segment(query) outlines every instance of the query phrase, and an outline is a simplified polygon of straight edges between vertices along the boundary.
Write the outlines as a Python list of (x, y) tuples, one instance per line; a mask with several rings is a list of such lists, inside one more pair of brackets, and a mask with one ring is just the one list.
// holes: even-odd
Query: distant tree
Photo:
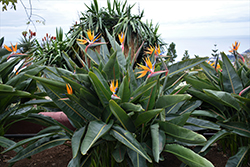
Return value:
[[(32, 6), (32, 4), (31, 0), (29, 0), (29, 7), (27, 8), (23, 2), (22, 0), (19, 0), (24, 9), (27, 16), (27, 21), (26, 23), (28, 27), (31, 23), (35, 29), (35, 32), (36, 30), (37, 32), (35, 23), (40, 23), (45, 24), (45, 22), (46, 20), (42, 17), (40, 15), (34, 14)], [(16, 10), (16, 8), (17, 0), (0, 0), (0, 3), (2, 3), (2, 11), (7, 11), (7, 7), (11, 7), (9, 8), (12, 9)], [(33, 16), (37, 18), (38, 19), (34, 20)]]
[(215, 49), (212, 49), (212, 54), (211, 55), (215, 58), (217, 58), (219, 54), (217, 53), (218, 49), (216, 48), (217, 44), (214, 44)]
[(10, 6), (10, 10), (11, 9), (17, 10), (16, 9), (17, 0), (0, 0), (0, 1), (2, 4), (2, 11), (7, 11), (7, 6)]
[(168, 50), (167, 56), (170, 56), (170, 62), (173, 63), (174, 62), (176, 57), (177, 57), (175, 46), (175, 42), (174, 44), (173, 42), (169, 45)]
[(190, 59), (188, 52), (188, 50), (185, 50), (185, 53), (183, 55), (182, 60), (186, 60)]
[(212, 49), (212, 54), (210, 54), (214, 57), (215, 61), (215, 64), (214, 67), (216, 71), (218, 63), (219, 58), (219, 54), (217, 53), (218, 49), (216, 48), (217, 44), (214, 44), (214, 48), (216, 49)]

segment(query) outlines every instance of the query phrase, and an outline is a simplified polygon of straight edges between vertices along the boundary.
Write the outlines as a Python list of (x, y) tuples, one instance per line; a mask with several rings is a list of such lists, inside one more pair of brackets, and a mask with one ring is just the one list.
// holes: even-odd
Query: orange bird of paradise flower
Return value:
[(87, 34), (88, 38), (81, 36), (84, 38), (82, 39), (77, 39), (78, 42), (79, 40), (80, 44), (84, 44), (84, 46), (87, 42), (88, 44), (85, 49), (85, 52), (87, 52), (87, 49), (90, 47), (96, 46), (102, 44), (107, 44), (104, 42), (96, 42), (101, 39), (99, 38), (101, 35), (102, 34), (97, 34), (95, 37), (94, 32), (95, 31), (91, 31), (90, 28), (87, 32)]
[(228, 51), (232, 53), (234, 53), (232, 52), (237, 51), (240, 45), (240, 43), (236, 41), (235, 40), (235, 44), (232, 44), (232, 46), (231, 50)]
[(155, 71), (155, 63), (157, 62), (155, 62), (152, 64), (149, 58), (150, 57), (146, 57), (145, 59), (144, 57), (145, 66), (140, 64), (137, 65), (139, 65), (139, 69), (143, 70), (136, 73), (138, 74), (142, 74), (137, 77), (138, 78), (144, 77), (147, 73), (147, 72), (151, 73), (146, 77), (148, 78), (165, 73), (166, 76), (168, 74), (168, 70), (166, 66), (165, 69), (166, 67), (166, 70), (160, 71), (156, 71), (155, 73), (154, 69)]
[(122, 47), (122, 51), (124, 51), (124, 44), (125, 36), (123, 32), (122, 31), (119, 35), (118, 33), (118, 37)]
[(235, 44), (232, 44), (232, 46), (231, 50), (228, 51), (232, 53), (236, 56), (236, 54), (238, 54), (241, 58), (244, 63), (245, 61), (245, 60), (243, 56), (241, 54), (237, 53), (238, 48), (239, 48), (240, 44), (239, 42), (235, 41)]
[(143, 53), (151, 55), (152, 54), (153, 54), (154, 51), (155, 58), (158, 58), (159, 56), (164, 57), (170, 57), (165, 55), (164, 56), (161, 52), (160, 47), (159, 45), (155, 47), (150, 45), (151, 46), (147, 47), (145, 52)]
[(119, 99), (121, 98), (117, 96), (116, 93), (116, 92), (118, 88), (118, 81), (116, 81), (116, 85), (114, 80), (112, 80), (110, 85), (110, 89), (112, 93), (111, 98), (114, 99)]
[(8, 56), (7, 60), (8, 59), (13, 56), (18, 55), (25, 55), (27, 54), (17, 53), (16, 54), (17, 50), (17, 42), (14, 48), (13, 44), (12, 46), (12, 42), (11, 45), (12, 49), (10, 48), (6, 45), (4, 45), (4, 48), (10, 52), (13, 52)]
[(69, 94), (73, 94), (73, 92), (72, 88), (68, 82), (66, 85), (67, 93)]
[[(68, 82), (66, 85), (67, 94), (72, 95), (73, 94), (73, 90), (70, 84)], [(64, 100), (69, 100), (69, 98), (60, 98), (59, 100), (66, 101)], [(64, 93), (64, 95), (65, 95), (65, 94)]]

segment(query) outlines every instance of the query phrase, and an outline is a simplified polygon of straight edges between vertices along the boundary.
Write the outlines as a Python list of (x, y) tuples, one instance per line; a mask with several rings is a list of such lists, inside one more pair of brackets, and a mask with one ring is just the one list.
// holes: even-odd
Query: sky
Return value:
[[(169, 44), (173, 41), (176, 45), (177, 55), (178, 55), (177, 59), (180, 60), (187, 49), (190, 57), (194, 57), (194, 55), (198, 55), (202, 57), (211, 55), (214, 44), (217, 44), (217, 49), (228, 53), (232, 44), (236, 41), (240, 42), (239, 52), (241, 53), (250, 48), (250, 0), (208, 0), (210, 1), (202, 0), (174, 0), (136, 0), (138, 1), (128, 0), (128, 4), (132, 4), (136, 3), (133, 9), (133, 14), (138, 14), (138, 12), (144, 10), (144, 16), (142, 21), (152, 21), (154, 25), (158, 23), (160, 25), (159, 32), (163, 41)], [(32, 17), (33, 21), (41, 18), (35, 16), (37, 15), (42, 17), (46, 20), (45, 25), (36, 22), (37, 38), (40, 39), (47, 33), (55, 36), (56, 28), (62, 27), (65, 33), (68, 32), (69, 28), (77, 21), (79, 22), (80, 13), (86, 11), (86, 8), (84, 4), (90, 5), (92, 0), (32, 0), (33, 15)], [(6, 12), (0, 12), (0, 37), (4, 36), (6, 45), (11, 42), (14, 43), (20, 40), (22, 31), (30, 29), (35, 32), (35, 29), (32, 25), (26, 26), (27, 18), (24, 8), (18, 0), (17, 10), (10, 9)], [(99, 7), (106, 7), (106, 0), (98, 0)], [(29, 0), (23, 0), (23, 2), (28, 9), (29, 7)]]

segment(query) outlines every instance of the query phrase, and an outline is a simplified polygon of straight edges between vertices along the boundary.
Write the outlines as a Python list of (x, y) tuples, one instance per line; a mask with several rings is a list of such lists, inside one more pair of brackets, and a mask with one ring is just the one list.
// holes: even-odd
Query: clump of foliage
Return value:
[(239, 59), (239, 55), (237, 51), (239, 45), (236, 43), (231, 52), (235, 55), (235, 60), (233, 65), (225, 53), (221, 52), (222, 61), (219, 60), (219, 54), (215, 54), (216, 61), (211, 65), (206, 62), (201, 63), (200, 66), (203, 70), (201, 71), (205, 74), (202, 78), (193, 73), (185, 76), (184, 78), (187, 83), (192, 86), (186, 91), (193, 96), (203, 101), (202, 110), (192, 111), (192, 115), (198, 116), (205, 120), (208, 120), (216, 123), (221, 128), (208, 141), (206, 145), (199, 152), (204, 152), (215, 142), (219, 140), (225, 152), (225, 148), (230, 148), (232, 157), (228, 161), (227, 165), (232, 166), (238, 166), (244, 164), (243, 161), (245, 157), (246, 163), (250, 145), (249, 146), (250, 138), (249, 123), (250, 119), (249, 112), (249, 85), (250, 81), (249, 72), (249, 68), (245, 66), (244, 59)]
[[(114, 166), (117, 164), (124, 166), (130, 165), (135, 166), (147, 166), (147, 164), (157, 163), (162, 160), (161, 154), (165, 151), (173, 153), (185, 163), (191, 166), (213, 166), (209, 161), (185, 146), (186, 145), (198, 145), (203, 144), (207, 141), (202, 135), (183, 127), (190, 115), (190, 111), (198, 107), (201, 103), (184, 92), (188, 87), (179, 85), (187, 69), (203, 62), (206, 58), (191, 59), (187, 61), (177, 63), (167, 67), (159, 56), (160, 60), (157, 64), (153, 63), (156, 60), (154, 54), (147, 55), (147, 59), (144, 59), (147, 66), (139, 65), (141, 68), (134, 69), (129, 57), (125, 58), (122, 49), (113, 37), (107, 32), (112, 49), (109, 51), (107, 45), (100, 45), (100, 53), (95, 52), (91, 49), (84, 53), (89, 57), (91, 66), (84, 66), (84, 68), (80, 68), (65, 54), (65, 59), (70, 70), (54, 67), (47, 67), (43, 71), (43, 77), (38, 77), (27, 74), (25, 76), (37, 82), (54, 103), (65, 113), (76, 130), (73, 131), (60, 124), (54, 124), (40, 132), (34, 137), (19, 142), (5, 150), (5, 152), (18, 148), (25, 143), (30, 143), (27, 148), (22, 148), (17, 154), (9, 163), (14, 163), (17, 161), (54, 146), (63, 144), (65, 141), (70, 140), (72, 145), (73, 158), (67, 166), (75, 166)], [(88, 46), (78, 43), (83, 52)], [(50, 122), (49, 118), (43, 117), (39, 119), (46, 122)], [(179, 108), (172, 109), (177, 103)], [(141, 74), (139, 78), (135, 75)]]

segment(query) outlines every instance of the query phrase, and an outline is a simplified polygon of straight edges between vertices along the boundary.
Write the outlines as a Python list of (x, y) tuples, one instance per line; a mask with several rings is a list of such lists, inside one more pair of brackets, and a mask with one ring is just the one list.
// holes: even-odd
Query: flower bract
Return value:
[(112, 93), (111, 98), (114, 99), (119, 99), (121, 98), (117, 96), (116, 93), (116, 92), (118, 88), (118, 81), (116, 81), (116, 84), (114, 80), (112, 80), (110, 86), (110, 90)]

